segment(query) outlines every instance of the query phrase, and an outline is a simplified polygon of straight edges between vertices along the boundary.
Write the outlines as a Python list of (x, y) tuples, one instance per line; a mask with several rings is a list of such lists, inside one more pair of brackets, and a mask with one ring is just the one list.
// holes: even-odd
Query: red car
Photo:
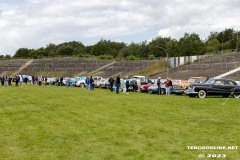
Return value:
[(149, 87), (153, 85), (155, 84), (149, 83), (148, 84), (140, 85), (139, 88), (140, 92), (148, 92), (148, 87)]

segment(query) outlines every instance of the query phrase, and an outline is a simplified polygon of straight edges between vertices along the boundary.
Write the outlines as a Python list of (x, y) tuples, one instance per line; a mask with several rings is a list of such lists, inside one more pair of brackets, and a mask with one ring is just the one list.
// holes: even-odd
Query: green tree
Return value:
[(59, 47), (56, 52), (58, 54), (56, 55), (67, 56), (72, 56), (73, 55), (73, 51), (72, 47), (63, 45), (64, 46)]
[(205, 42), (202, 42), (198, 35), (194, 33), (191, 34), (185, 33), (184, 37), (180, 38), (178, 47), (179, 49), (180, 55), (185, 56), (199, 55), (207, 53), (206, 52), (206, 47), (204, 43)]
[(212, 39), (208, 39), (206, 42), (206, 52), (208, 53), (212, 52), (216, 52), (219, 51), (220, 44), (218, 40), (216, 39), (218, 38), (210, 38)]
[(16, 58), (21, 58), (19, 57), (24, 58), (28, 58), (29, 56), (29, 54), (31, 50), (26, 48), (22, 48), (18, 49), (13, 57)]
[(125, 44), (124, 43), (114, 42), (109, 41), (105, 40), (102, 40), (100, 41), (96, 44), (92, 46), (91, 50), (91, 54), (96, 56), (103, 55), (111, 55), (115, 58), (119, 53), (120, 50), (124, 47), (125, 47)]

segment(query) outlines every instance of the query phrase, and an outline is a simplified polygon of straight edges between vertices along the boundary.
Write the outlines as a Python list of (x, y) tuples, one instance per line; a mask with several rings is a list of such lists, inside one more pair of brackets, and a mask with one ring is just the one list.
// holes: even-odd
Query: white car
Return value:
[(75, 86), (83, 88), (86, 86), (85, 80), (86, 82), (86, 77), (83, 78), (79, 80), (75, 83)]

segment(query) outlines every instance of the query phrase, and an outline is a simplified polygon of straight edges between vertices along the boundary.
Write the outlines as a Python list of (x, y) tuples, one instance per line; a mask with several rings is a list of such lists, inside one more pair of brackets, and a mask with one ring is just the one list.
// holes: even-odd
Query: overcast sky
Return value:
[(222, 31), (227, 28), (232, 28), (235, 30), (240, 30), (240, 0), (148, 0), (58, 0), (0, 0), (0, 54), (4, 55), (9, 54), (14, 55), (17, 49), (22, 48), (36, 49), (42, 47), (46, 47), (47, 44), (52, 43), (57, 44), (70, 41), (80, 41), (85, 45), (91, 45), (96, 44), (99, 40), (104, 39), (120, 42), (129, 43), (134, 42), (138, 43), (146, 40), (150, 41), (157, 36), (170, 37), (178, 39), (186, 33), (197, 33), (203, 40), (208, 36), (211, 31)]

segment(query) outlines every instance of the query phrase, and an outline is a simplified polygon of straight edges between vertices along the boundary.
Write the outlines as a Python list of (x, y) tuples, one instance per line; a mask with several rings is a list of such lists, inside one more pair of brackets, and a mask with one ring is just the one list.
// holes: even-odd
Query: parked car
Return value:
[(206, 82), (202, 84), (191, 84), (190, 87), (184, 92), (190, 97), (194, 97), (198, 96), (200, 98), (205, 98), (206, 96), (213, 95), (220, 95), (224, 97), (227, 97), (232, 95), (237, 98), (239, 98), (240, 96), (240, 86), (234, 81), (226, 79), (211, 79)]
[[(173, 85), (171, 92), (173, 94), (181, 95), (185, 92), (184, 91), (181, 85)], [(147, 91), (149, 92), (147, 93), (154, 94), (152, 93), (157, 93), (158, 87), (157, 85), (153, 85), (149, 87), (148, 87)], [(166, 88), (164, 84), (161, 84), (161, 92), (162, 94), (166, 93)]]
[(139, 86), (139, 91), (142, 92), (148, 92), (148, 88), (153, 85), (155, 84), (152, 83), (147, 83), (149, 84), (144, 84)]
[(75, 81), (75, 86), (78, 87), (84, 88), (86, 85), (85, 80), (86, 82), (86, 77), (80, 76), (82, 77), (78, 77), (76, 83)]
[(188, 82), (185, 82), (181, 83), (182, 86), (184, 90), (188, 89), (188, 87), (192, 84), (202, 83), (206, 82), (207, 78), (205, 77), (191, 77), (186, 81)]
[(80, 83), (77, 84), (78, 81), (82, 81), (84, 79), (85, 81), (86, 77), (80, 76), (79, 77), (71, 78), (70, 83), (70, 85), (74, 86), (78, 86), (76, 85), (80, 86), (78, 84)]

